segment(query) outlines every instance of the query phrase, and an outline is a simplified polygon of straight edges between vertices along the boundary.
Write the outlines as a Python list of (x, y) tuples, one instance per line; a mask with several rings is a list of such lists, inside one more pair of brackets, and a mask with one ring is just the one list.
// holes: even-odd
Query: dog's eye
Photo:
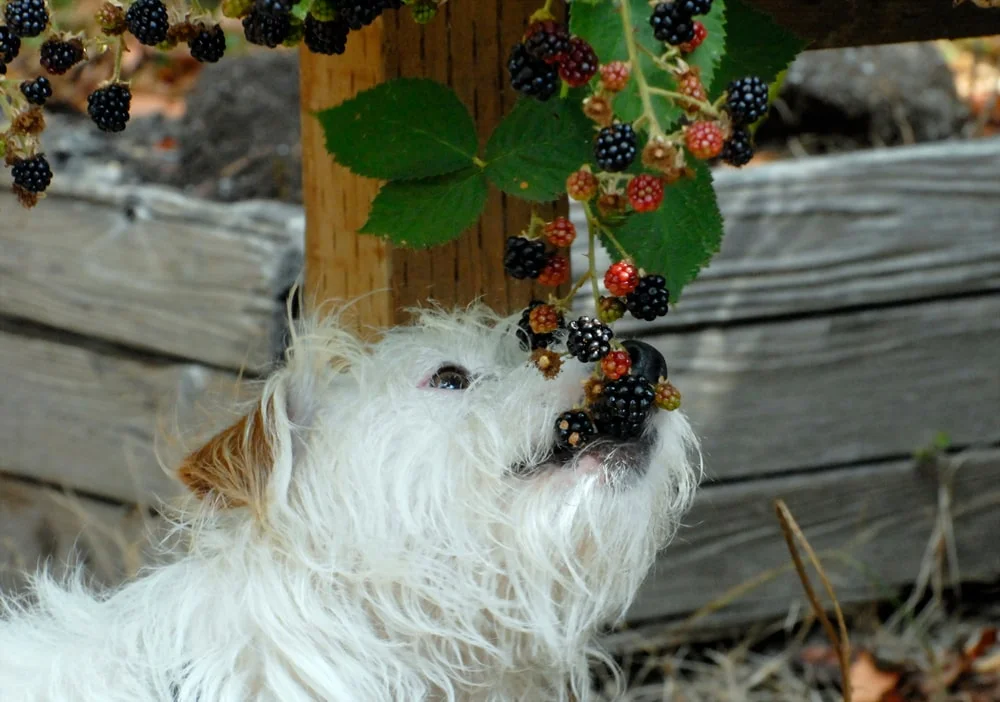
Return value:
[(454, 390), (463, 390), (469, 387), (471, 381), (469, 373), (463, 368), (453, 365), (445, 365), (438, 369), (429, 382), (429, 386), (437, 389)]

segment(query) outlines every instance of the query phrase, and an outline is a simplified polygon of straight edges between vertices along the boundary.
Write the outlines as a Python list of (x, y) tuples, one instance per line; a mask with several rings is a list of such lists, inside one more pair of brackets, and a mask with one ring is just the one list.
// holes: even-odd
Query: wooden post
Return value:
[[(466, 303), (479, 298), (500, 312), (512, 311), (543, 291), (528, 283), (507, 278), (501, 265), (506, 235), (520, 231), (529, 223), (530, 204), (504, 196), (494, 188), (478, 224), (452, 244), (421, 251), (398, 249), (374, 237), (355, 233), (365, 220), (379, 183), (352, 175), (326, 154), (322, 129), (312, 113), (337, 104), (385, 80), (403, 76), (429, 77), (449, 84), (472, 112), (482, 143), (515, 102), (516, 94), (510, 89), (505, 66), (509, 47), (519, 39), (529, 16), (539, 5), (538, 0), (464, 0), (445, 3), (430, 25), (416, 25), (406, 8), (387, 12), (369, 28), (350, 34), (345, 55), (330, 57), (314, 55), (305, 50), (300, 54), (303, 118), (304, 195), (306, 208), (306, 299), (311, 303), (349, 299), (374, 292), (358, 305), (362, 323), (382, 327), (404, 321), (401, 309), (432, 299), (446, 306)], [(541, 216), (555, 214), (556, 205), (537, 208)]]

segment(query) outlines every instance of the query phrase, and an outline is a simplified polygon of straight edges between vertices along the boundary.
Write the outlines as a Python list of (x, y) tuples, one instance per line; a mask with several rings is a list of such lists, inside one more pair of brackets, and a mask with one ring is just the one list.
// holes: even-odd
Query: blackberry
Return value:
[(56, 75), (64, 74), (74, 65), (84, 59), (84, 51), (82, 43), (78, 40), (63, 41), (58, 39), (49, 39), (43, 43), (40, 49), (40, 64), (50, 73)]
[(45, 29), (49, 21), (49, 15), (44, 0), (8, 0), (5, 9), (5, 20), (10, 32), (19, 37), (34, 37), (40, 35)]
[(154, 46), (166, 40), (169, 27), (169, 21), (167, 9), (162, 0), (135, 0), (126, 13), (126, 22), (128, 30), (144, 45)]
[(610, 341), (614, 334), (611, 328), (594, 318), (583, 316), (568, 324), (569, 334), (567, 340), (567, 349), (569, 353), (583, 363), (592, 363), (598, 361), (610, 352)]
[(636, 136), (632, 126), (626, 123), (618, 123), (601, 129), (596, 138), (594, 149), (595, 160), (601, 169), (607, 171), (618, 172), (626, 170), (633, 162), (637, 153)]
[(561, 413), (555, 422), (556, 438), (556, 445), (559, 450), (571, 451), (580, 449), (592, 440), (596, 434), (596, 429), (590, 416), (585, 410), (575, 410)]
[(397, 10), (401, 8), (404, 4), (403, 0), (381, 0), (380, 4), (383, 10), (390, 9)]
[(712, 4), (712, 0), (675, 0), (675, 4), (679, 5), (684, 11), (693, 16), (703, 15), (708, 14), (711, 10)]
[(746, 127), (738, 126), (733, 128), (730, 138), (724, 142), (720, 157), (725, 163), (737, 167), (742, 167), (752, 160), (754, 153), (751, 136), (749, 131)]
[(555, 94), (559, 86), (558, 68), (531, 56), (523, 44), (519, 43), (513, 46), (508, 58), (507, 67), (512, 87), (518, 92), (526, 96), (533, 97), (541, 101), (547, 101)]
[(382, 13), (384, 6), (380, 0), (336, 0), (334, 4), (338, 14), (352, 30), (358, 30), (372, 23)]
[(530, 240), (523, 237), (512, 236), (507, 239), (505, 248), (504, 267), (507, 273), (512, 277), (518, 279), (533, 279), (537, 278), (548, 261), (548, 256), (543, 242), (539, 240)]
[(6, 26), (0, 26), (0, 67), (4, 67), (16, 58), (19, 52), (21, 44), (21, 39)]
[(650, 23), (653, 28), (655, 38), (668, 44), (675, 46), (691, 41), (695, 35), (693, 15), (688, 10), (684, 2), (662, 2), (656, 5), (650, 18)]
[(200, 24), (198, 34), (187, 42), (192, 58), (204, 63), (214, 63), (220, 60), (224, 55), (226, 47), (226, 36), (219, 23), (209, 27)]
[(598, 56), (591, 45), (583, 39), (578, 37), (573, 37), (570, 41), (569, 52), (565, 58), (560, 62), (558, 70), (560, 78), (572, 87), (579, 87), (585, 85), (596, 74), (599, 64)]
[(533, 23), (528, 29), (523, 43), (526, 51), (531, 57), (551, 64), (559, 62), (568, 55), (570, 48), (570, 36), (567, 27), (563, 24), (551, 20)]
[[(516, 335), (523, 349), (533, 351), (548, 348), (555, 340), (555, 333), (545, 333), (539, 334), (532, 331), (530, 324), (530, 320), (531, 312), (537, 307), (546, 303), (534, 299), (523, 312), (519, 321)], [(559, 329), (565, 329), (565, 323), (560, 315), (559, 322)]]
[(728, 87), (725, 108), (736, 124), (752, 124), (765, 115), (768, 109), (768, 87), (766, 82), (758, 76), (748, 76), (732, 81)]
[(129, 114), (131, 99), (131, 93), (129, 87), (122, 83), (114, 83), (107, 86), (97, 89), (88, 96), (87, 103), (88, 114), (100, 130), (107, 132), (119, 132), (124, 130), (129, 119)]
[(47, 99), (53, 95), (50, 81), (45, 76), (41, 76), (32, 81), (23, 81), (20, 86), (20, 90), (30, 104), (37, 105), (44, 105)]
[(669, 313), (669, 293), (666, 288), (666, 282), (663, 276), (657, 275), (650, 275), (641, 278), (636, 289), (625, 297), (625, 303), (628, 310), (635, 318), (646, 321), (652, 321)]
[(255, 9), (242, 19), (245, 39), (252, 44), (274, 48), (286, 40), (291, 30), (290, 14), (279, 15), (265, 15)]
[(255, 5), (258, 11), (264, 14), (273, 15), (286, 14), (290, 13), (294, 3), (293, 0), (256, 0)]
[(600, 397), (593, 407), (593, 417), (599, 431), (623, 439), (633, 438), (641, 433), (647, 418), (652, 410), (656, 397), (653, 386), (642, 377), (630, 375), (605, 384)]
[(339, 18), (326, 22), (319, 21), (310, 14), (306, 16), (304, 28), (304, 40), (307, 47), (312, 53), (328, 55), (343, 54), (346, 49), (346, 44), (350, 29), (346, 22)]
[(52, 172), (49, 164), (43, 153), (29, 158), (15, 160), (12, 169), (12, 174), (15, 186), (32, 193), (42, 193), (49, 185), (52, 178)]

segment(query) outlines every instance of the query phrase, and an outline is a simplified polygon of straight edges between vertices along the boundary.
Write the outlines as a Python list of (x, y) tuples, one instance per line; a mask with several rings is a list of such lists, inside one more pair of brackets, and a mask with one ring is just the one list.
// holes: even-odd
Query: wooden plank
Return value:
[[(703, 489), (675, 542), (665, 550), (630, 613), (631, 622), (686, 615), (721, 597), (729, 590), (772, 572), (775, 577), (724, 607), (700, 625), (747, 622), (786, 615), (792, 607), (805, 606), (800, 583), (792, 570), (772, 501), (784, 499), (815, 550), (826, 555), (820, 556), (842, 603), (884, 600), (899, 587), (915, 581), (934, 529), (942, 486), (950, 484), (945, 470), (941, 476), (906, 461), (786, 477)], [(951, 515), (961, 576), (964, 582), (989, 581), (1000, 575), (1000, 551), (994, 546), (1000, 523), (1000, 451), (993, 449), (967, 453), (951, 480)], [(630, 637), (621, 633), (619, 642)]]
[(950, 434), (957, 446), (1000, 441), (1000, 375), (997, 358), (1000, 347), (1000, 295), (858, 312), (763, 325), (708, 330), (691, 334), (665, 334), (645, 337), (665, 354), (672, 379), (683, 394), (684, 406), (703, 441), (706, 469), (712, 478), (744, 478), (777, 472), (865, 461), (877, 458), (906, 455), (942, 430)]
[(172, 466), (192, 444), (179, 439), (196, 426), (201, 438), (235, 417), (220, 405), (236, 395), (236, 378), (195, 364), (181, 364), (116, 356), (104, 349), (87, 348), (43, 338), (15, 334), (0, 325), (0, 418), (0, 446), (4, 446), (2, 470), (124, 501), (152, 501), (177, 495), (182, 487), (160, 468), (156, 455)]
[(1000, 33), (1000, 12), (976, 7), (970, 0), (960, 0), (961, 4), (938, 0), (831, 0), (750, 0), (751, 4), (772, 15), (774, 19), (811, 43), (811, 48), (825, 48), (882, 44), (940, 39), (984, 36)]
[[(1000, 237), (995, 236), (1000, 210), (1000, 138), (929, 144), (765, 165), (740, 171), (729, 169), (715, 172), (716, 186), (727, 229), (720, 254), (684, 292), (681, 301), (655, 327), (664, 329), (822, 312), (860, 305), (876, 305), (969, 292), (1000, 289)], [(575, 270), (586, 269), (586, 236), (579, 236), (572, 253)], [(619, 323), (622, 330), (644, 332), (654, 326), (627, 318)], [(575, 301), (580, 310), (594, 309), (586, 287)], [(579, 230), (585, 231), (585, 221), (578, 207), (570, 208)], [(609, 261), (602, 249), (597, 264), (602, 273)]]
[(139, 568), (153, 561), (153, 555), (147, 547), (160, 533), (161, 523), (134, 506), (116, 506), (80, 496), (30, 484), (0, 475), (0, 591), (14, 592), (26, 584), (25, 576), (44, 564), (57, 576), (66, 575), (73, 564), (83, 564), (88, 578), (100, 585), (113, 585), (135, 574)]
[(131, 346), (232, 368), (267, 366), (281, 345), (285, 326), (284, 296), (301, 270), (303, 217), (300, 209), (278, 203), (251, 202), (232, 205), (200, 201), (167, 188), (124, 185), (98, 172), (57, 180), (44, 208), (28, 211), (17, 206), (11, 194), (0, 194), (0, 211), (4, 211), (4, 225), (0, 229), (0, 315), (13, 316)]

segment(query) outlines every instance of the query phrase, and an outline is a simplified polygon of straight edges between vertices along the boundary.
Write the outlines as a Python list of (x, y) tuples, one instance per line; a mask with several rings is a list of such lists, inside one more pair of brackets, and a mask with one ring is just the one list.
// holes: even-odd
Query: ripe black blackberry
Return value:
[(559, 86), (559, 79), (557, 67), (535, 58), (529, 54), (524, 44), (518, 43), (513, 46), (509, 55), (507, 65), (512, 87), (519, 93), (543, 101), (550, 99), (556, 92)]
[(21, 83), (20, 90), (30, 104), (37, 105), (44, 105), (47, 99), (52, 96), (52, 89), (50, 81), (45, 76), (41, 76), (32, 81), (26, 80)]
[(5, 26), (0, 26), (0, 71), (1, 73), (7, 64), (14, 60), (19, 52), (21, 44), (21, 39), (11, 31), (11, 29)]
[(15, 159), (12, 169), (12, 174), (15, 186), (32, 193), (42, 193), (49, 185), (52, 178), (52, 172), (49, 164), (43, 153), (29, 158)]
[(693, 16), (705, 15), (711, 11), (712, 4), (712, 0), (675, 0), (675, 4), (680, 5), (682, 10)]
[(695, 35), (693, 14), (687, 9), (684, 2), (661, 2), (655, 6), (649, 20), (654, 32), (655, 38), (670, 45), (675, 46), (691, 41)]
[(82, 42), (76, 39), (65, 41), (53, 38), (45, 41), (40, 48), (40, 64), (50, 73), (56, 75), (64, 74), (74, 65), (84, 59), (84, 50)]
[(346, 22), (339, 17), (331, 21), (323, 22), (316, 20), (311, 14), (306, 16), (304, 31), (304, 40), (307, 47), (313, 53), (328, 55), (343, 54), (346, 49), (346, 44), (350, 29)]
[(518, 279), (537, 279), (548, 260), (545, 244), (540, 240), (531, 240), (517, 236), (512, 236), (507, 239), (505, 248), (504, 267), (507, 273), (512, 277)]
[(533, 23), (528, 29), (523, 44), (527, 53), (534, 58), (549, 63), (557, 63), (569, 53), (570, 35), (566, 25), (552, 20)]
[[(542, 333), (536, 333), (531, 329), (530, 322), (530, 317), (532, 310), (545, 303), (538, 300), (533, 300), (523, 312), (519, 321), (516, 335), (523, 349), (533, 351), (542, 348), (547, 348), (555, 342), (556, 332)], [(565, 320), (560, 316), (559, 323), (559, 329), (565, 329)]]
[(169, 21), (167, 9), (162, 0), (135, 0), (126, 13), (126, 24), (129, 32), (133, 34), (142, 44), (154, 46), (166, 40), (169, 27)]
[(275, 48), (287, 39), (291, 30), (291, 24), (290, 15), (286, 14), (276, 15), (266, 15), (255, 9), (242, 19), (245, 39), (250, 43), (271, 48)]
[(44, 31), (49, 21), (49, 14), (44, 0), (8, 0), (5, 9), (5, 16), (6, 24), (14, 35), (21, 37), (36, 37)]
[(639, 376), (629, 375), (605, 384), (599, 399), (593, 406), (593, 417), (599, 432), (623, 439), (629, 439), (641, 434), (646, 420), (653, 408), (655, 400), (655, 389), (646, 379)]
[(721, 160), (730, 165), (737, 167), (742, 167), (752, 160), (754, 153), (751, 136), (749, 131), (746, 127), (738, 126), (733, 128), (732, 134), (729, 139), (725, 141), (720, 156)]
[(334, 4), (336, 8), (338, 16), (342, 18), (352, 30), (358, 30), (372, 23), (382, 12), (385, 8), (381, 0), (335, 0)]
[(119, 132), (124, 130), (129, 119), (131, 96), (130, 88), (122, 83), (114, 83), (97, 89), (88, 96), (88, 114), (100, 130), (107, 132)]
[(646, 321), (652, 321), (669, 313), (669, 293), (666, 288), (666, 282), (664, 277), (659, 275), (649, 275), (641, 278), (636, 289), (625, 297), (625, 303), (628, 310), (635, 318)]
[(752, 124), (765, 115), (768, 109), (768, 85), (763, 79), (757, 76), (747, 76), (731, 82), (727, 88), (727, 94), (725, 108), (735, 123), (741, 125)]
[(592, 363), (598, 361), (610, 352), (610, 341), (614, 334), (611, 328), (596, 319), (587, 316), (583, 316), (568, 324), (567, 350), (570, 354), (583, 363)]
[(226, 36), (219, 23), (209, 27), (203, 25), (199, 26), (197, 35), (187, 42), (192, 57), (199, 62), (215, 63), (223, 57), (226, 49)]
[(566, 411), (558, 416), (555, 424), (557, 449), (568, 451), (580, 450), (593, 439), (597, 432), (593, 422), (588, 412), (582, 410)]
[(636, 135), (631, 125), (626, 123), (617, 123), (601, 129), (595, 140), (594, 153), (596, 162), (602, 170), (616, 172), (624, 171), (631, 165), (637, 155)]
[(293, 0), (256, 0), (255, 5), (258, 10), (262, 13), (271, 15), (286, 14), (290, 13), (294, 3)]

